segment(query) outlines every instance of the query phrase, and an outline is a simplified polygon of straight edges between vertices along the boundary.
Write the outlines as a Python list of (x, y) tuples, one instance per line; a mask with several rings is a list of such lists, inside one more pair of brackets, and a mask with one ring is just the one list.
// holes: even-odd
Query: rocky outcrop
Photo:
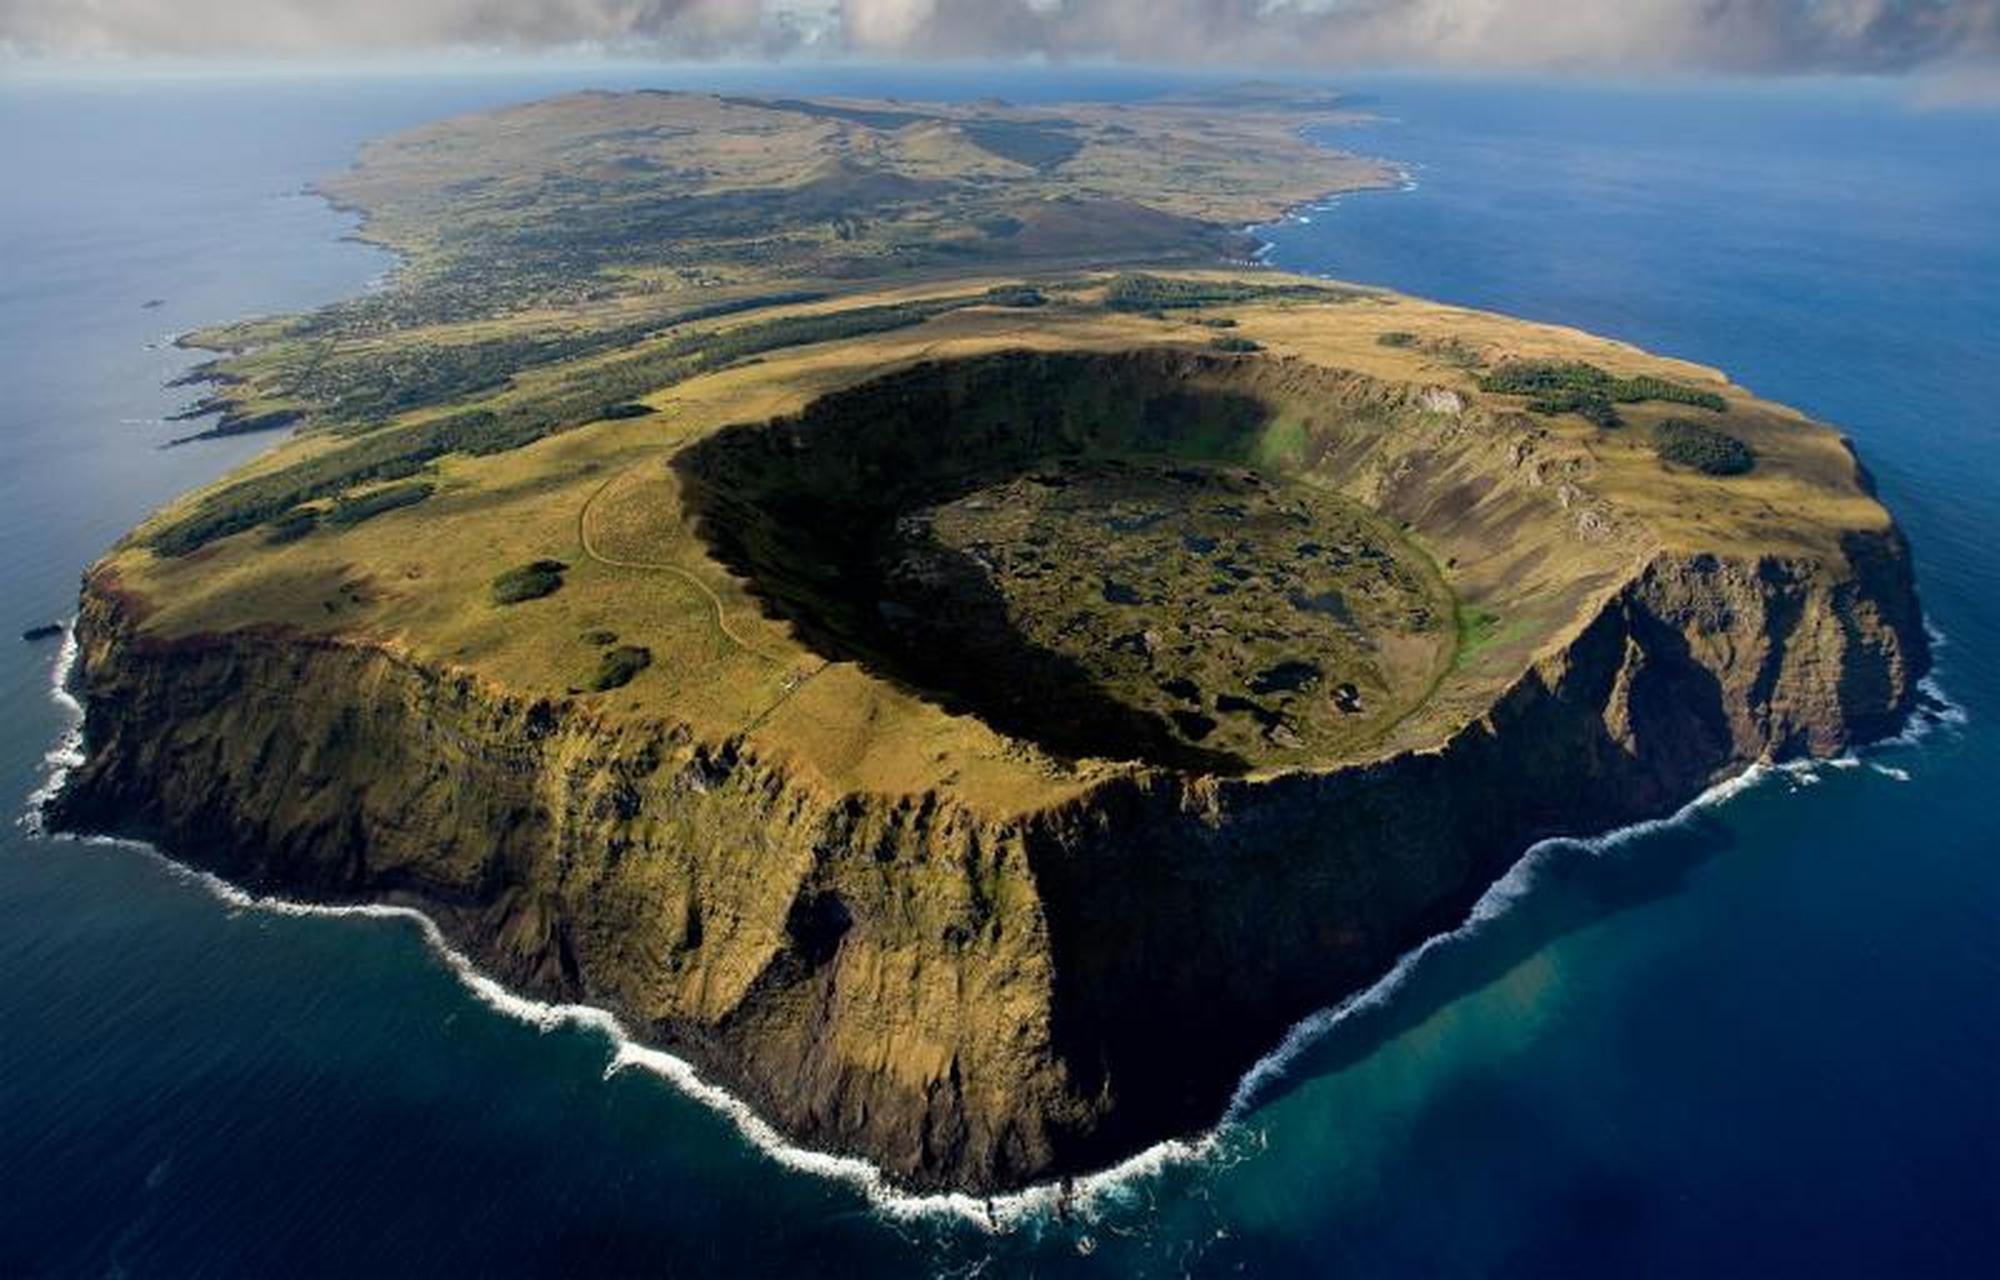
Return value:
[[(1845, 578), (1778, 560), (1744, 565), (1697, 557), (1650, 562), (1561, 652), (1537, 664), (1485, 715), (1441, 747), (1335, 773), (1191, 786), (1154, 775), (1119, 784), (1051, 819), (1030, 842), (1030, 858), (1048, 921), (1054, 972), (1053, 1039), (1079, 1093), (1114, 1099), (1075, 1140), (1077, 1163), (1101, 1163), (1166, 1131), (1206, 1124), (1241, 1072), (1297, 1018), (1371, 982), (1395, 956), (1454, 924), (1527, 846), (1549, 835), (1590, 833), (1673, 810), (1711, 782), (1770, 755), (1831, 754), (1891, 730), (1906, 712), (1928, 658), (1905, 572)], [(1904, 563), (1900, 540), (1892, 534), (1857, 552), (1881, 569)]]
[(946, 795), (841, 794), (732, 742), (701, 742), (673, 723), (602, 719), (576, 700), (530, 700), (366, 643), (256, 631), (155, 639), (108, 567), (89, 578), (78, 629), (88, 752), (53, 815), (68, 827), (137, 833), (251, 888), (330, 900), (387, 900), (422, 906), (479, 965), (521, 990), (612, 1007), (646, 1038), (685, 1054), (802, 1144), (864, 1154), (911, 1187), (1000, 1188), (1090, 1167), (1216, 1120), (1237, 1077), (1298, 1018), (1364, 985), (1422, 937), (1451, 925), (1531, 841), (1555, 833), (1582, 833), (1670, 810), (1713, 780), (1769, 755), (1825, 754), (1894, 730), (1928, 661), (1902, 539), (1890, 532), (1849, 535), (1839, 561), (1652, 553), (1482, 714), (1437, 746), (1342, 769), (1225, 780), (1137, 768), (1057, 806), (997, 819)]

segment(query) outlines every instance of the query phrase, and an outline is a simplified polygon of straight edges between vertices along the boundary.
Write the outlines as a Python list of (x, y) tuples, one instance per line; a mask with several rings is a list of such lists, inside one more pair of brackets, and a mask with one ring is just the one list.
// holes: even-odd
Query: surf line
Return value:
[[(1786, 780), (1795, 790), (1819, 781), (1823, 770), (1848, 771), (1867, 765), (1874, 772), (1895, 782), (1911, 781), (1910, 770), (1849, 752), (1836, 757), (1755, 764), (1716, 783), (1667, 816), (1645, 820), (1587, 837), (1555, 836), (1535, 842), (1480, 896), (1460, 926), (1425, 940), (1406, 953), (1373, 985), (1296, 1023), (1275, 1048), (1258, 1061), (1241, 1078), (1218, 1129), (1243, 1122), (1268, 1087), (1282, 1079), (1299, 1056), (1351, 1017), (1389, 1003), (1431, 953), (1467, 940), (1526, 896), (1543, 868), (1559, 853), (1579, 851), (1596, 857), (1647, 836), (1683, 827), (1697, 816), (1772, 780)], [(1920, 696), (1899, 733), (1862, 748), (1869, 756), (1888, 749), (1917, 747), (1938, 730), (1956, 730), (1967, 724), (1970, 714), (1944, 691), (1936, 666), (1917, 682)], [(1946, 636), (1926, 621), (1933, 652), (1946, 647)]]
[[(1683, 824), (1774, 778), (1811, 779), (1821, 767), (1849, 769), (1862, 763), (1857, 756), (1754, 765), (1711, 786), (1672, 813), (1587, 837), (1551, 837), (1534, 843), (1479, 897), (1460, 926), (1414, 946), (1371, 986), (1303, 1019), (1243, 1074), (1217, 1125), (1198, 1137), (1167, 1139), (1101, 1171), (986, 1198), (962, 1192), (912, 1193), (898, 1188), (880, 1167), (860, 1157), (825, 1152), (792, 1143), (746, 1104), (677, 1055), (639, 1043), (611, 1011), (577, 1003), (546, 1003), (509, 991), (454, 947), (432, 917), (413, 907), (378, 904), (325, 904), (254, 894), (214, 874), (176, 860), (148, 842), (122, 837), (47, 831), (44, 810), (84, 760), (84, 707), (69, 688), (80, 653), (71, 619), (51, 671), (50, 695), (69, 723), (44, 757), (44, 781), (30, 794), (20, 823), (33, 835), (91, 846), (137, 850), (232, 908), (283, 916), (397, 920), (414, 924), (426, 944), (474, 998), (492, 1010), (546, 1032), (569, 1026), (597, 1032), (612, 1046), (603, 1077), (642, 1069), (728, 1120), (751, 1147), (787, 1169), (846, 1184), (861, 1194), (875, 1211), (892, 1220), (957, 1219), (995, 1234), (1073, 1214), (1089, 1222), (1125, 1200), (1127, 1191), (1174, 1168), (1218, 1161), (1249, 1128), (1247, 1119), (1268, 1087), (1285, 1076), (1298, 1057), (1354, 1015), (1387, 1004), (1434, 951), (1466, 940), (1526, 896), (1555, 852), (1567, 850), (1597, 855)], [(1962, 725), (1965, 713), (1928, 678), (1931, 702), (1911, 714), (1927, 721), (1926, 729), (1888, 740), (1888, 744), (1913, 745), (1934, 725)]]
[[(1315, 214), (1335, 212), (1346, 199), (1357, 196), (1413, 192), (1418, 189), (1418, 162), (1404, 162), (1342, 150), (1332, 142), (1313, 136), (1314, 124), (1297, 129), (1295, 136), (1330, 153), (1381, 165), (1394, 176), (1389, 183), (1332, 191), (1284, 208), (1273, 220), (1244, 224), (1240, 233), (1253, 241), (1254, 246), (1247, 258), (1234, 265), (1269, 267), (1275, 266), (1272, 257), (1279, 245), (1265, 237), (1265, 233), (1290, 226), (1311, 225)], [(1364, 288), (1380, 288), (1342, 279), (1328, 272), (1313, 272), (1316, 277)], [(1385, 117), (1377, 122), (1400, 124), (1401, 120)]]
[(734, 1094), (706, 1079), (685, 1059), (638, 1042), (611, 1011), (577, 1003), (549, 1003), (516, 994), (482, 971), (451, 943), (434, 919), (414, 907), (367, 903), (324, 904), (256, 894), (207, 871), (182, 863), (149, 842), (119, 836), (50, 831), (45, 810), (84, 761), (84, 707), (70, 687), (81, 654), (73, 619), (68, 622), (51, 672), (50, 695), (67, 722), (55, 745), (45, 753), (43, 782), (31, 792), (19, 823), (32, 835), (62, 842), (139, 852), (232, 909), (296, 918), (317, 917), (403, 921), (415, 926), (430, 951), (475, 999), (492, 1010), (546, 1032), (569, 1026), (598, 1033), (612, 1046), (604, 1077), (635, 1068), (660, 1077), (680, 1093), (730, 1120), (745, 1142), (784, 1168), (847, 1184), (886, 1218), (902, 1220), (957, 1218), (995, 1233), (1083, 1209), (1118, 1189), (1174, 1164), (1191, 1163), (1208, 1155), (1216, 1145), (1217, 1132), (1192, 1140), (1168, 1140), (1100, 1172), (989, 1197), (959, 1192), (919, 1194), (901, 1190), (879, 1167), (863, 1158), (826, 1152), (791, 1143)]

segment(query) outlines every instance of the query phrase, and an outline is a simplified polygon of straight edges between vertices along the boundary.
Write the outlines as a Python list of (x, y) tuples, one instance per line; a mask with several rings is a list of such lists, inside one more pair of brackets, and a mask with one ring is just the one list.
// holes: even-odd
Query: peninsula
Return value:
[(258, 891), (417, 906), (486, 971), (526, 993), (599, 1005), (730, 1088), (799, 1144), (865, 1156), (906, 1187), (996, 1190), (1090, 1169), (1217, 1121), (1239, 1076), (1299, 1018), (1372, 982), (1405, 950), (1455, 923), (1533, 841), (1658, 816), (1760, 759), (1836, 753), (1898, 729), (1929, 661), (1904, 542), (1842, 437), (1703, 368), (1581, 333), (1253, 267), (1244, 227), (1310, 198), (1394, 182), (1388, 167), (1305, 142), (1301, 127), (1341, 116), (1339, 99), (1252, 86), (1194, 97), (1054, 107), (590, 93), (439, 123), (376, 143), (324, 189), (406, 263), (390, 287), (310, 315), (247, 321), (197, 335), (225, 424), (295, 427), (260, 459), (157, 513), (87, 572), (77, 632), (87, 751), (52, 815), (69, 828), (129, 832)]

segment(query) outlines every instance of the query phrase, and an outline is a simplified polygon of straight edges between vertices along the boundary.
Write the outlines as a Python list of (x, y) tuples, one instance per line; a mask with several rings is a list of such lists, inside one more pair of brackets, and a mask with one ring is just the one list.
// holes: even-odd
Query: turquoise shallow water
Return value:
[[(614, 1047), (589, 1025), (541, 1030), (482, 1003), (404, 920), (302, 918), (242, 909), (138, 850), (0, 836), (0, 1273), (180, 1275), (588, 1272), (691, 1274), (1991, 1274), (2000, 1248), (2000, 855), (1989, 810), (2000, 619), (1990, 532), (1999, 509), (2000, 178), (1985, 161), (2000, 130), (1993, 115), (1912, 113), (1882, 87), (1601, 89), (1374, 78), (1359, 83), (1388, 122), (1338, 138), (1412, 165), (1415, 190), (1350, 198), (1269, 233), (1275, 262), (1587, 327), (1709, 363), (1850, 430), (1912, 536), (1926, 608), (1945, 636), (1940, 681), (1967, 719), (1847, 768), (1771, 778), (1685, 822), (1608, 845), (1546, 848), (1490, 920), (1429, 950), (1391, 991), (1308, 1044), (1204, 1158), (1133, 1178), (1062, 1221), (1036, 1216), (997, 1236), (961, 1219), (884, 1216), (850, 1185), (785, 1168), (751, 1146), (727, 1119), (642, 1069), (606, 1074)], [(149, 506), (254, 450), (254, 442), (161, 451), (180, 354), (145, 345), (198, 322), (322, 301), (360, 287), (389, 264), (297, 188), (369, 135), (446, 112), (612, 78), (582, 71), (565, 76), (0, 86), (0, 160), (18, 181), (0, 205), (9, 254), (0, 282), (0, 572), (10, 631), (65, 611), (79, 567)], [(46, 687), (53, 648), (0, 648), (0, 794), (26, 796), (64, 722)], [(1026, 72), (975, 76), (972, 93), (1130, 96), (1172, 77)], [(788, 91), (966, 92), (966, 78), (850, 71), (767, 81)], [(625, 83), (689, 83), (690, 75), (624, 71)], [(706, 72), (711, 82), (749, 88), (757, 74)]]

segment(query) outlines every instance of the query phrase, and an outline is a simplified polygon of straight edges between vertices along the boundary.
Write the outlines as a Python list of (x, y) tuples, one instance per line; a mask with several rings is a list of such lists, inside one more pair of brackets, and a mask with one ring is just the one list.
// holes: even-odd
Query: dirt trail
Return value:
[[(618, 568), (667, 573), (688, 584), (701, 594), (711, 607), (717, 630), (730, 642), (749, 655), (779, 667), (790, 665), (787, 661), (764, 652), (730, 626), (724, 601), (708, 584), (683, 567), (672, 563), (628, 560), (604, 554), (592, 541), (590, 527), (591, 513), (599, 499), (615, 484), (632, 473), (628, 470), (615, 474), (594, 489), (578, 511), (578, 541), (585, 555), (601, 564)], [(748, 733), (763, 723), (796, 693), (832, 663), (822, 660), (809, 671), (792, 673), (786, 677), (782, 693), (776, 699), (747, 721), (739, 732)]]

